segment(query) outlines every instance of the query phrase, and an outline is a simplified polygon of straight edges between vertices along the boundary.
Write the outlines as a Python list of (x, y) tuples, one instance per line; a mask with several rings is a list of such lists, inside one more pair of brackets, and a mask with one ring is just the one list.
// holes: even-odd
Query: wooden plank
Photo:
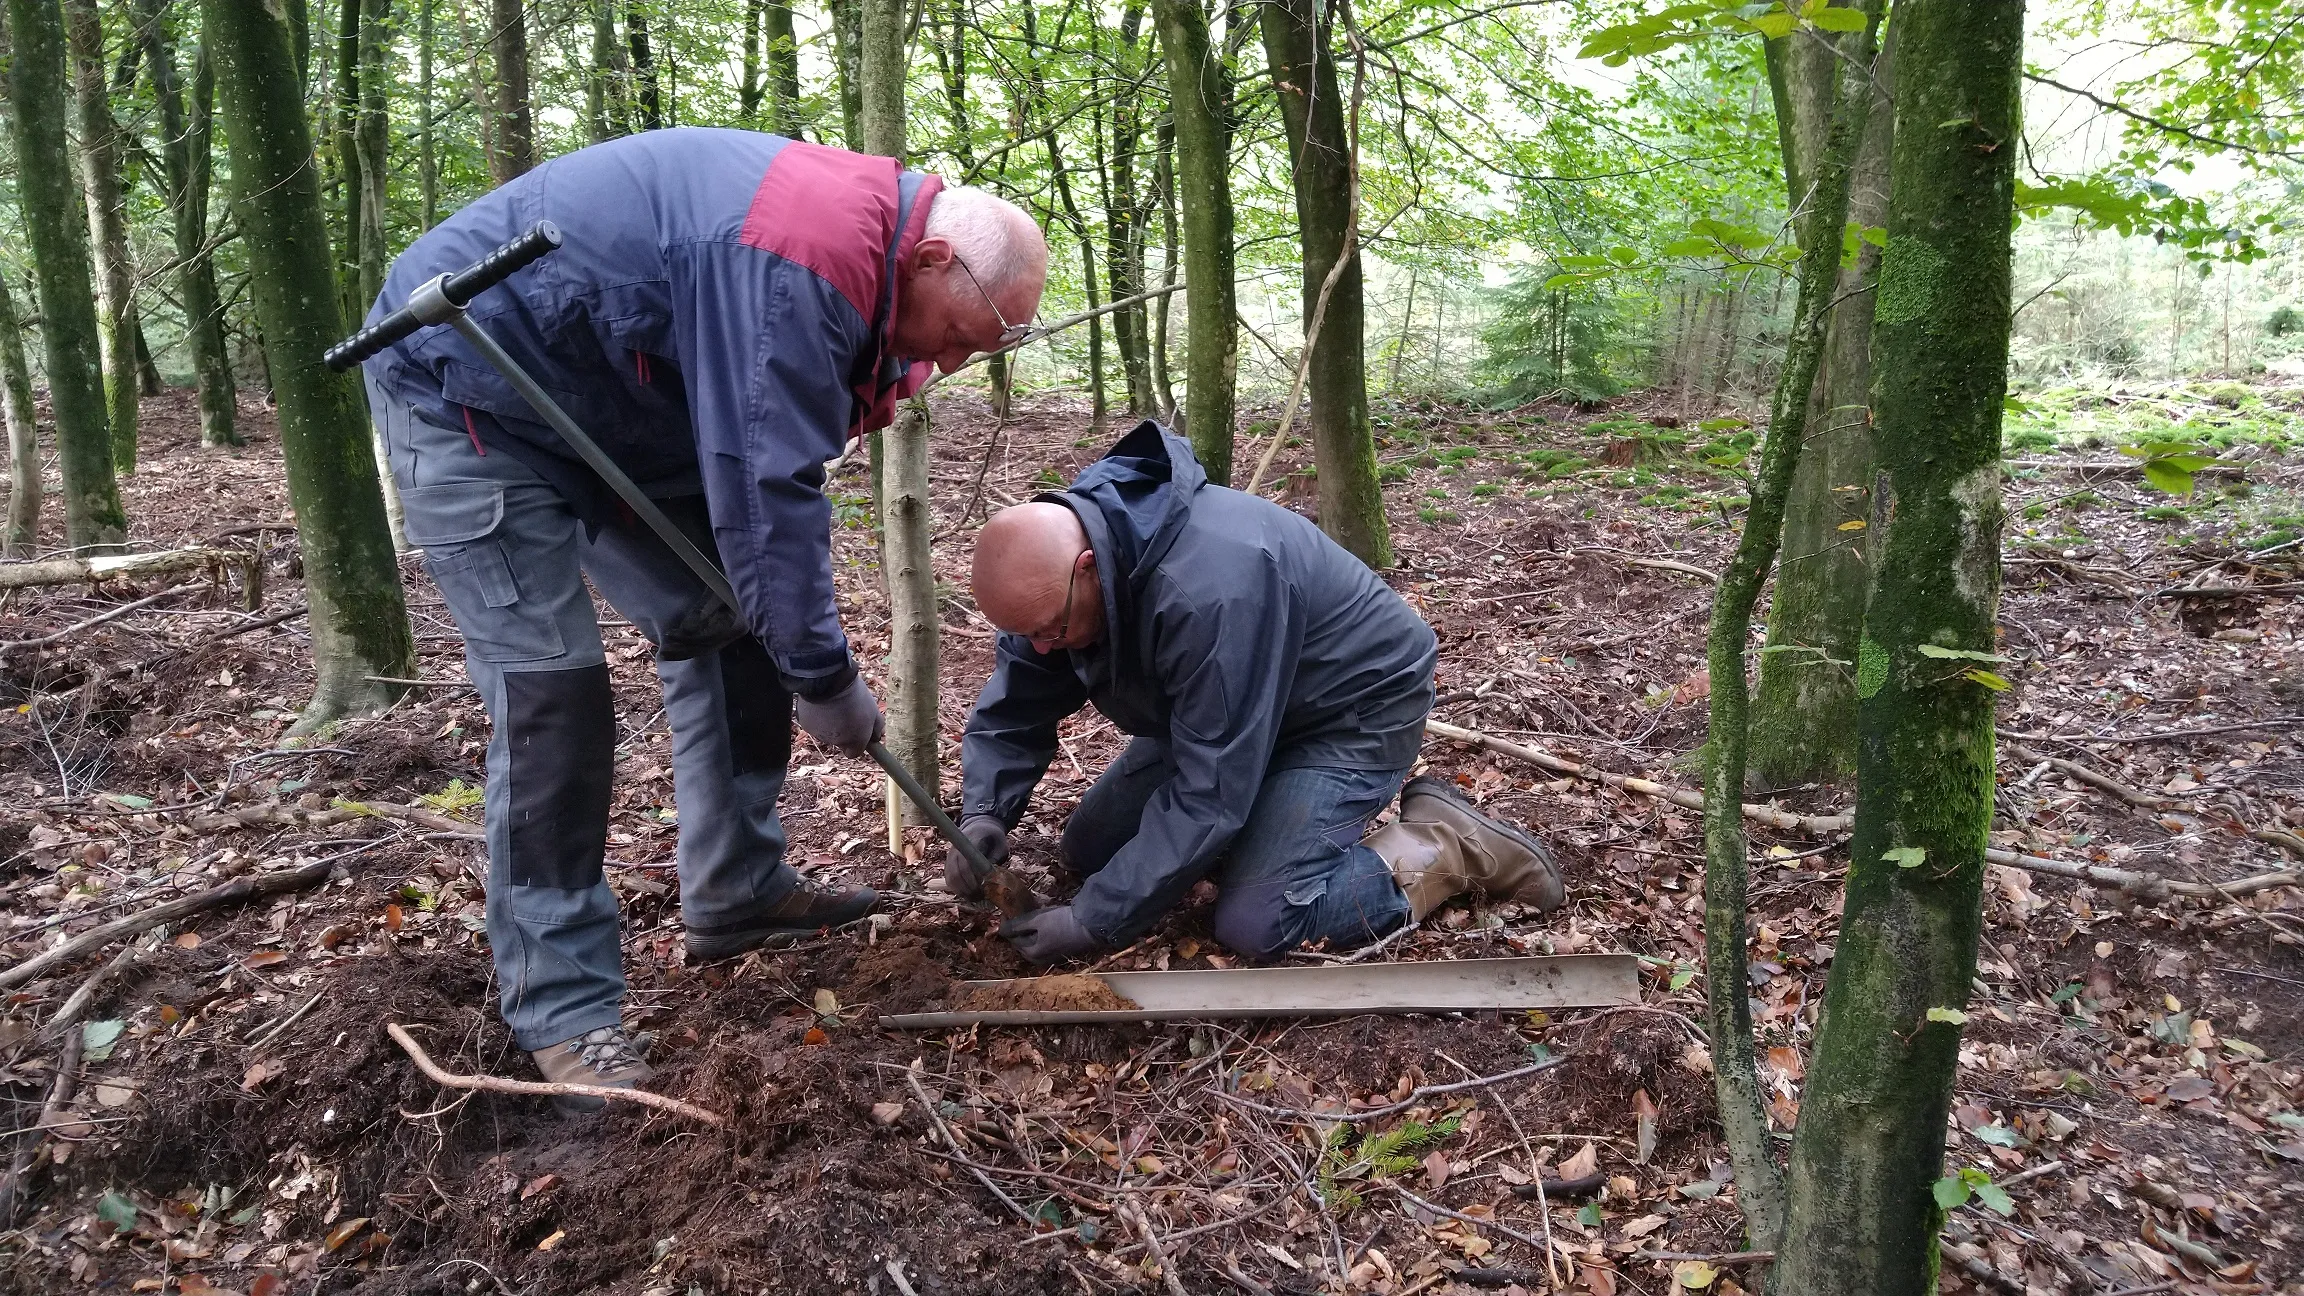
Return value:
[[(879, 1025), (900, 1029), (927, 1029), (973, 1025), (1039, 1025), (1154, 1021), (1200, 1018), (1242, 1018), (1614, 1007), (1639, 1004), (1638, 960), (1629, 954), (1597, 954), (1352, 965), (1095, 973), (1118, 996), (1138, 1005), (1130, 1010), (965, 1010), (880, 1016)], [(961, 982), (954, 996), (974, 990), (1018, 985), (1015, 981)]]

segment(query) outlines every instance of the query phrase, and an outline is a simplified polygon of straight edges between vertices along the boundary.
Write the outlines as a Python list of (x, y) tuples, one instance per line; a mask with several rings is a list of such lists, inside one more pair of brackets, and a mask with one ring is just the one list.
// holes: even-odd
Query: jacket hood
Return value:
[(1189, 518), (1194, 495), (1209, 482), (1188, 441), (1147, 419), (1131, 430), (1101, 459), (1083, 471), (1065, 491), (1038, 498), (1067, 505), (1079, 517), (1097, 558), (1105, 604), (1107, 640), (1115, 642), (1120, 627), (1132, 625), (1137, 591), (1167, 553)]

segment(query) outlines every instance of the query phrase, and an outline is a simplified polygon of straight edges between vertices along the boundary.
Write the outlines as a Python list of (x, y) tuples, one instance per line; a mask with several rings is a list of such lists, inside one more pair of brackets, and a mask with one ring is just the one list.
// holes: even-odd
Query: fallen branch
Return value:
[(1411, 1204), (1426, 1211), (1464, 1222), (1493, 1229), (1542, 1253), (1548, 1249), (1543, 1241), (1493, 1219), (1484, 1219), (1456, 1211), (1425, 1199), (1396, 1184), (1386, 1184), (1393, 1192)]
[(2170, 599), (2205, 598), (2234, 598), (2273, 593), (2287, 593), (2304, 590), (2304, 582), (2289, 582), (2257, 586), (2212, 585), (2204, 586), (2181, 586), (2165, 588), (2155, 592), (2155, 597)]
[(1041, 1219), (1028, 1211), (1002, 1189), (967, 1155), (913, 1072), (907, 1068), (904, 1073), (907, 1085), (954, 1158), (964, 1164), (981, 1184), (1029, 1226), (1037, 1230)]
[(1690, 576), (1717, 584), (1720, 578), (1717, 573), (1689, 564), (1673, 560), (1623, 554), (1613, 550), (1589, 548), (1574, 551), (1578, 553), (1607, 557), (1633, 566)]
[(61, 557), (28, 562), (0, 564), (0, 591), (172, 574), (197, 570), (216, 572), (227, 566), (249, 571), (256, 558), (245, 551), (218, 548), (197, 547), (159, 552), (85, 557)]
[(362, 818), (377, 817), (408, 822), (465, 839), (484, 840), (484, 833), (478, 826), (418, 807), (378, 801), (346, 802), (324, 809), (310, 809), (279, 802), (254, 803), (227, 810), (191, 813), (183, 822), (202, 834), (244, 828), (298, 827), (313, 828), (328, 827)]
[(139, 957), (145, 951), (132, 943), (87, 978), (59, 1007), (42, 1030), (43, 1035), (60, 1035), (72, 1028), (93, 1003), (98, 992), (107, 981)]
[(23, 1186), (46, 1142), (41, 1131), (55, 1128), (74, 1092), (84, 1041), (84, 1031), (67, 1031), (65, 1035), (54, 1078), (33, 1132), (28, 1133), (12, 1159), (5, 1180), (0, 1180), (0, 1229), (12, 1228)]
[[(1984, 858), (1991, 863), (2108, 886), (2149, 899), (2170, 893), (2200, 899), (2236, 899), (2275, 887), (2304, 883), (2304, 870), (2281, 870), (2254, 875), (2226, 883), (2194, 883), (2105, 866), (2067, 862), (1996, 848), (1986, 848)], [(1704, 808), (1702, 793), (1595, 770), (1544, 751), (1429, 718), (1426, 731), (1454, 740), (1466, 742), (1559, 773), (1602, 783), (1697, 810)], [(1821, 816), (1798, 815), (1772, 807), (1745, 803), (1744, 817), (1782, 829), (1802, 831), (1818, 835), (1849, 831), (1853, 826), (1853, 815)], [(2288, 845), (2276, 838), (2287, 834), (2274, 834), (2274, 844)]]
[(399, 1023), (386, 1023), (387, 1032), (428, 1078), (445, 1087), (542, 1096), (574, 1096), (633, 1102), (693, 1119), (717, 1128), (726, 1126), (726, 1119), (715, 1112), (680, 1100), (636, 1088), (620, 1088), (564, 1082), (531, 1082), (485, 1075), (466, 1075), (448, 1072), (439, 1067)]
[(1673, 1262), (1696, 1261), (1718, 1266), (1773, 1262), (1776, 1252), (1768, 1250), (1753, 1250), (1719, 1253), (1706, 1253), (1663, 1250), (1643, 1250), (1634, 1252), (1632, 1258), (1640, 1260)]
[(29, 958), (0, 973), (0, 990), (26, 983), (56, 967), (122, 937), (135, 935), (159, 924), (218, 907), (317, 885), (328, 878), (341, 857), (329, 857), (286, 871), (240, 877), (198, 893), (152, 907), (102, 925)]
[(1122, 1205), (1120, 1209), (1121, 1214), (1142, 1239), (1152, 1261), (1158, 1266), (1164, 1285), (1172, 1296), (1188, 1296), (1175, 1271), (1175, 1267), (1162, 1248), (1152, 1227), (1141, 1211), (1131, 1205)]
[(48, 646), (152, 604), (200, 587), (196, 584), (184, 584), (112, 608), (47, 635), (0, 643), (0, 654)]
[(2085, 734), (2008, 733), (2003, 736), (2032, 741), (2053, 741), (2071, 743), (2141, 744), (2185, 738), (2294, 727), (2304, 723), (2304, 714), (2284, 714), (2248, 721), (2183, 729), (2154, 731), (2137, 734)]

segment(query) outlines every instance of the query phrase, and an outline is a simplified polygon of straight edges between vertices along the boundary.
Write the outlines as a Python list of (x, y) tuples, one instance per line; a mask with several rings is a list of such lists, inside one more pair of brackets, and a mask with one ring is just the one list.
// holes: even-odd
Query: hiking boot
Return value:
[[(546, 1082), (573, 1083), (624, 1089), (635, 1088), (654, 1074), (645, 1060), (647, 1036), (634, 1037), (619, 1024), (597, 1028), (574, 1038), (531, 1053)], [(607, 1099), (578, 1095), (554, 1095), (554, 1106), (566, 1114), (595, 1114), (606, 1107)]]
[(1411, 904), (1411, 921), (1420, 921), (1455, 895), (1467, 893), (1493, 901), (1511, 900), (1549, 910), (1565, 902), (1565, 889), (1555, 857), (1541, 841), (1521, 829), (1481, 814), (1449, 781), (1422, 776), (1408, 782), (1402, 793), (1399, 819), (1366, 838), (1365, 843), (1387, 862)]
[(733, 922), (704, 926), (690, 925), (686, 930), (687, 962), (696, 963), (716, 961), (748, 952), (768, 944), (855, 922), (878, 906), (878, 893), (863, 886), (845, 890), (821, 889), (805, 878), (775, 906)]

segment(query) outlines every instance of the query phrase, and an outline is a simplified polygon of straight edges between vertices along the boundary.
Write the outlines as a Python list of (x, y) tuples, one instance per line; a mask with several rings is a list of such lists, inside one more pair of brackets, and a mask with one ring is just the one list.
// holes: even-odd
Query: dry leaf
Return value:
[[(264, 1059), (251, 1064), (244, 1073), (243, 1086), (244, 1091), (253, 1091), (285, 1071), (285, 1064), (276, 1060)], [(336, 1249), (331, 1245), (330, 1250)]]
[(556, 1229), (554, 1232), (538, 1243), (535, 1249), (540, 1252), (547, 1252), (552, 1250), (565, 1239), (565, 1230)]
[(183, 1015), (181, 1011), (170, 1005), (162, 1004), (159, 1008), (158, 1016), (162, 1026), (171, 1026), (182, 1019)]
[(385, 925), (388, 931), (394, 933), (400, 932), (404, 924), (404, 915), (400, 906), (393, 902), (385, 907), (383, 916)]
[(1804, 1077), (1804, 1065), (1800, 1051), (1794, 1046), (1777, 1046), (1765, 1050), (1768, 1063), (1788, 1079), (1798, 1080)]
[(324, 1249), (331, 1252), (338, 1250), (362, 1230), (369, 1222), (369, 1217), (358, 1217), (337, 1223), (324, 1238)]
[(547, 1173), (532, 1180), (523, 1187), (520, 1193), (520, 1199), (527, 1200), (550, 1191), (558, 1185), (559, 1177), (552, 1173)]
[(267, 1270), (257, 1276), (250, 1290), (250, 1296), (276, 1296), (282, 1285), (282, 1281), (276, 1272)]
[(1710, 1287), (1718, 1280), (1719, 1274), (1715, 1268), (1703, 1261), (1682, 1261), (1674, 1266), (1675, 1283), (1683, 1289), (1700, 1290)]
[(1445, 1151), (1434, 1149), (1423, 1160), (1426, 1183), (1429, 1188), (1437, 1190), (1445, 1184), (1450, 1176), (1451, 1170), (1449, 1159)]
[(282, 950), (265, 950), (253, 954), (243, 961), (244, 966), (252, 969), (272, 966), (285, 961), (289, 956)]
[(815, 1012), (821, 1017), (836, 1018), (840, 1011), (840, 1003), (835, 993), (829, 989), (819, 988), (814, 993), (813, 1000)]
[(202, 937), (196, 932), (187, 931), (175, 937), (172, 943), (175, 947), (183, 949), (196, 949), (202, 942)]
[(1596, 1296), (1614, 1296), (1616, 1289), (1616, 1278), (1613, 1270), (1607, 1267), (1587, 1264), (1583, 1269), (1580, 1278), (1585, 1287)]
[(899, 1120), (904, 1110), (904, 1104), (895, 1102), (879, 1102), (871, 1105), (870, 1112), (875, 1123), (884, 1126), (891, 1126)]
[(120, 1107), (134, 1100), (137, 1091), (131, 1087), (109, 1083), (100, 1083), (95, 1087), (94, 1096), (98, 1105), (104, 1107)]
[(1582, 1178), (1597, 1172), (1597, 1143), (1586, 1142), (1580, 1150), (1560, 1165), (1558, 1175), (1564, 1179)]
[(828, 1042), (829, 1036), (825, 1031), (818, 1027), (810, 1026), (803, 1035), (803, 1044), (811, 1046), (822, 1045)]
[(1669, 1221), (1666, 1216), (1658, 1214), (1649, 1214), (1630, 1221), (1623, 1226), (1622, 1233), (1625, 1238), (1641, 1238), (1663, 1227)]

